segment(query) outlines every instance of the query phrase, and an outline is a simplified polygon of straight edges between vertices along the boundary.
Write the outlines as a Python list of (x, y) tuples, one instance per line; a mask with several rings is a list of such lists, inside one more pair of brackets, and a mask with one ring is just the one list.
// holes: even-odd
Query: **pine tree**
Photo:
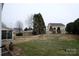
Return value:
[(66, 25), (66, 30), (68, 33), (75, 34), (79, 34), (79, 18), (78, 18), (73, 22), (71, 22)]
[(35, 35), (41, 34), (45, 34), (46, 33), (46, 29), (44, 21), (41, 14), (40, 13), (38, 14), (34, 14), (33, 19), (33, 34), (37, 34)]

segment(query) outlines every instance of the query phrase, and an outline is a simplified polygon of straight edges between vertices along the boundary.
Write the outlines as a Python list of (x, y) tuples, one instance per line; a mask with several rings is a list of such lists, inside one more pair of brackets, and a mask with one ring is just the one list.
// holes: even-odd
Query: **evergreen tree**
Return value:
[(74, 30), (73, 25), (75, 23), (71, 22), (69, 23), (68, 23), (66, 27), (66, 31), (69, 33), (73, 33), (73, 28)]
[(33, 19), (33, 34), (37, 34), (35, 35), (41, 34), (45, 34), (46, 33), (46, 29), (44, 21), (41, 14), (40, 13), (38, 14), (34, 14)]
[(79, 18), (76, 20), (75, 20), (74, 24), (75, 30), (75, 34), (79, 34)]
[(79, 18), (73, 22), (67, 24), (66, 29), (67, 32), (70, 33), (75, 34), (79, 34)]

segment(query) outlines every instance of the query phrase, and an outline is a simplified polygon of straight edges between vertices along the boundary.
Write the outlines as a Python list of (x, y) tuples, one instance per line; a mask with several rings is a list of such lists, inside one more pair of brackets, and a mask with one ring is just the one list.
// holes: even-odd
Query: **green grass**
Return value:
[(79, 40), (74, 40), (76, 39), (72, 40), (58, 40), (58, 37), (57, 37), (54, 39), (49, 37), (48, 40), (33, 40), (28, 42), (17, 44), (16, 46), (22, 49), (23, 51), (22, 50), (22, 55), (31, 56), (64, 56), (62, 55), (67, 56), (72, 56), (79, 55)]

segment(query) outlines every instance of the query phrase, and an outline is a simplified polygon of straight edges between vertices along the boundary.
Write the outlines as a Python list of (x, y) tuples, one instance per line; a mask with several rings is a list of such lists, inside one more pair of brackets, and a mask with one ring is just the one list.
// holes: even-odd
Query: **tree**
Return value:
[(34, 14), (33, 19), (33, 34), (37, 34), (35, 35), (40, 34), (45, 34), (46, 33), (46, 29), (44, 21), (41, 14), (40, 13), (38, 14)]
[(31, 27), (29, 28), (33, 28), (33, 15), (31, 15), (27, 17), (27, 20), (25, 20), (27, 27), (27, 28)]
[(17, 28), (19, 33), (21, 33), (23, 30), (23, 25), (21, 21), (17, 21), (16, 25), (16, 29)]
[(79, 18), (77, 18), (74, 22), (68, 23), (66, 27), (66, 31), (69, 33), (75, 34), (79, 34)]
[(69, 22), (71, 23), (68, 23), (65, 30), (69, 33), (75, 33), (73, 32), (74, 30), (74, 26), (73, 28), (74, 23), (73, 22)]
[(28, 29), (27, 26), (24, 30), (25, 31), (29, 30)]
[(76, 20), (75, 20), (74, 24), (75, 30), (75, 34), (79, 34), (79, 18)]
[(75, 22), (79, 22), (79, 18), (78, 17), (75, 21)]

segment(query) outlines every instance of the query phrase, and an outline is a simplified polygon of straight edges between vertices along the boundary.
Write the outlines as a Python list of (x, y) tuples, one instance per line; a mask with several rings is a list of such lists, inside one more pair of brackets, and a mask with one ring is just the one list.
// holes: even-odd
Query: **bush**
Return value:
[(16, 36), (23, 36), (23, 33), (17, 33)]

